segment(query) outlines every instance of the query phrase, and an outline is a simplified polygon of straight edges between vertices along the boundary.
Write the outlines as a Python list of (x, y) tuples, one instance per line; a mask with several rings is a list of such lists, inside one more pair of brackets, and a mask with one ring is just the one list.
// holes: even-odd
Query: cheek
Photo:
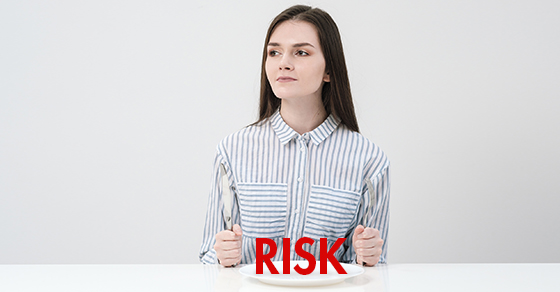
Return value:
[(274, 70), (272, 69), (275, 68), (273, 62), (268, 59), (267, 60), (265, 63), (265, 72), (268, 80), (270, 80), (271, 77), (273, 77)]
[(308, 90), (315, 91), (321, 88), (323, 84), (324, 80), (323, 81), (325, 71), (324, 67), (320, 66), (315, 66), (312, 68), (308, 68), (310, 69), (306, 77), (307, 82), (306, 83)]
[(311, 80), (318, 82), (322, 82), (324, 77), (325, 69), (325, 67), (320, 65), (319, 66), (315, 66), (311, 71), (310, 69), (309, 75), (308, 75)]
[(265, 62), (265, 68), (267, 72), (273, 72), (273, 69), (277, 69), (278, 61), (279, 63), (279, 58), (268, 57)]

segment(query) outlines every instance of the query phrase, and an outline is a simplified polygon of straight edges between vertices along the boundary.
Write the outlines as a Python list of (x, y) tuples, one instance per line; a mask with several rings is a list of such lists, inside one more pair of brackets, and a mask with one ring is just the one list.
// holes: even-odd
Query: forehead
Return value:
[(274, 42), (283, 45), (287, 45), (299, 43), (303, 43), (307, 42), (317, 47), (320, 45), (318, 36), (316, 28), (311, 24), (307, 22), (303, 21), (295, 21), (291, 20), (289, 21), (285, 21), (277, 26), (274, 30), (270, 38), (270, 43)]

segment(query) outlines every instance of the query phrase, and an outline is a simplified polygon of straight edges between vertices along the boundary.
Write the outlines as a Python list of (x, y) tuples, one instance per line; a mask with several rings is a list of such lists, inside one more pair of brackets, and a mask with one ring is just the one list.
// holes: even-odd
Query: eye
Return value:
[(276, 56), (280, 54), (277, 50), (272, 50), (270, 51), (269, 51), (268, 55), (272, 57)]
[(296, 55), (301, 56), (307, 56), (310, 54), (303, 50), (298, 50), (297, 52), (296, 50)]

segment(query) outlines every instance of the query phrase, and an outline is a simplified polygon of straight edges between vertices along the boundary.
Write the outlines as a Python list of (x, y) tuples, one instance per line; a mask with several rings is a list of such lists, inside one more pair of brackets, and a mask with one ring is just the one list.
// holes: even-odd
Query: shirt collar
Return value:
[[(302, 136), (294, 130), (288, 125), (285, 123), (278, 110), (271, 116), (270, 120), (272, 127), (276, 133), (282, 145), (286, 145), (291, 140)], [(323, 123), (316, 128), (310, 132), (303, 134), (310, 137), (311, 141), (316, 145), (318, 145), (322, 142), (337, 128), (339, 122), (331, 113)]]

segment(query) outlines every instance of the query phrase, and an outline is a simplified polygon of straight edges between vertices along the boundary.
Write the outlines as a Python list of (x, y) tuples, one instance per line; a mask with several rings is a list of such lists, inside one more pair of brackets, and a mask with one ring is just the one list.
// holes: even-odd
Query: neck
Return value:
[(282, 99), (281, 104), (280, 113), (284, 121), (294, 130), (301, 135), (305, 133), (313, 130), (323, 123), (327, 117), (327, 113), (322, 103), (321, 99), (302, 100), (298, 100), (298, 102)]

